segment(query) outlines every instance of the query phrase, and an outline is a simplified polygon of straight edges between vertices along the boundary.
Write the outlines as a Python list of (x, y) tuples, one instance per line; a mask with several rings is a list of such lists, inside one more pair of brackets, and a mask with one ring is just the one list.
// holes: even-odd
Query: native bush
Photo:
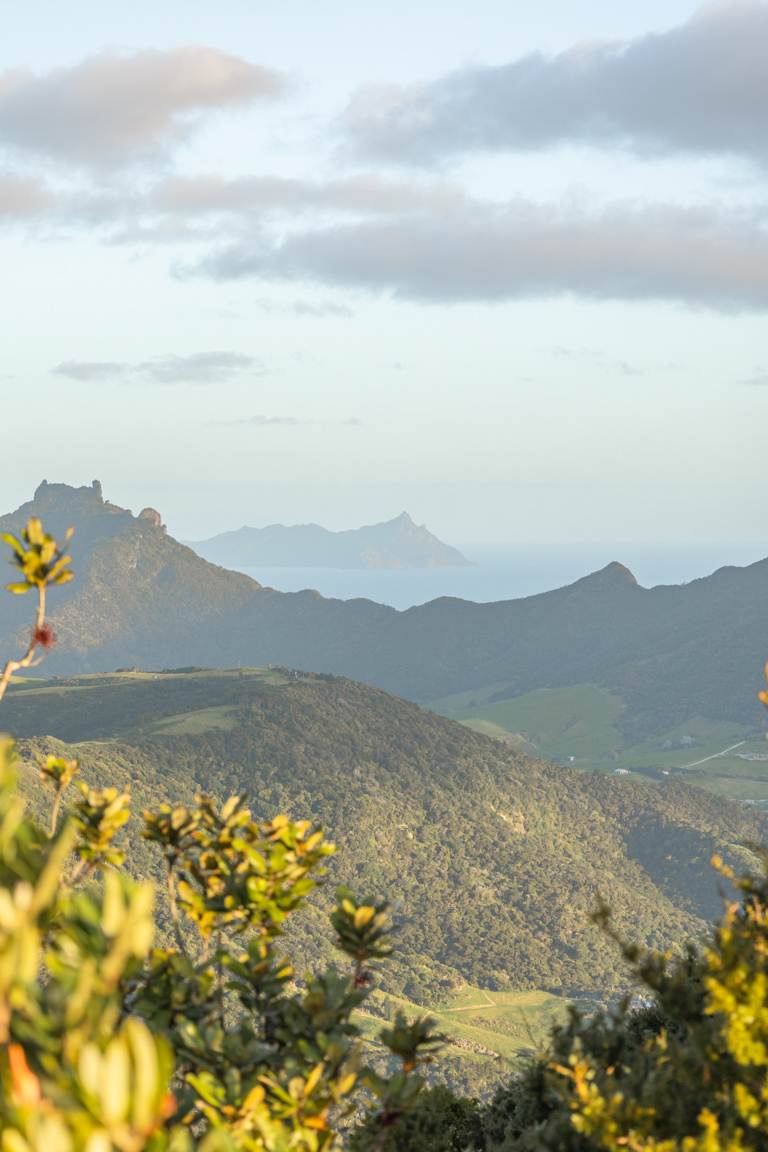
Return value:
[[(738, 877), (716, 857), (713, 862), (732, 892), (708, 942), (700, 950), (690, 947), (682, 960), (670, 961), (669, 957), (617, 941), (640, 983), (650, 992), (652, 1011), (645, 1033), (634, 1025), (630, 1006), (624, 1005), (616, 1018), (604, 1016), (571, 1029), (569, 1049), (554, 1067), (575, 1132), (584, 1137), (589, 1148), (657, 1152), (737, 1152), (768, 1149), (768, 854), (755, 848), (763, 866), (752, 875)], [(582, 1039), (589, 1027), (599, 1035), (603, 1051)], [(596, 916), (611, 934), (609, 909), (601, 908)], [(768, 706), (768, 694), (762, 691), (759, 698)]]
[[(421, 1069), (441, 1042), (430, 1019), (396, 1018), (377, 1039), (387, 1072), (368, 1066), (358, 1015), (393, 944), (387, 903), (340, 890), (330, 921), (345, 964), (299, 979), (280, 947), (284, 926), (323, 877), (324, 863), (334, 851), (320, 828), (281, 816), (266, 822), (255, 819), (241, 795), (219, 806), (204, 795), (188, 808), (162, 804), (144, 815), (144, 836), (158, 846), (165, 863), (167, 901), (174, 939), (163, 947), (155, 944), (155, 886), (126, 877), (119, 834), (130, 816), (130, 796), (116, 788), (93, 789), (77, 778), (77, 762), (50, 756), (40, 769), (41, 783), (51, 789), (50, 821), (45, 828), (27, 813), (17, 791), (18, 761), (10, 738), (0, 742), (0, 1147), (3, 1152), (124, 1152), (241, 1149), (245, 1152), (319, 1152), (339, 1146), (344, 1125), (354, 1116), (367, 1116), (360, 1149), (381, 1147), (383, 1137), (422, 1092)], [(5, 536), (20, 574), (10, 591), (38, 593), (34, 629), (23, 656), (8, 662), (0, 677), (0, 700), (14, 672), (35, 666), (54, 639), (46, 618), (46, 589), (71, 578), (70, 560), (36, 520), (19, 537)]]
[[(706, 942), (687, 945), (681, 957), (642, 949), (621, 939), (613, 927), (609, 907), (600, 907), (594, 917), (621, 952), (641, 992), (627, 997), (616, 1006), (587, 1015), (572, 1009), (568, 1022), (553, 1031), (548, 1052), (500, 1092), (484, 1113), (481, 1148), (494, 1152), (749, 1152), (768, 1150), (768, 853), (754, 845), (755, 872), (739, 877), (716, 856), (712, 863), (722, 876), (727, 895), (723, 914)], [(760, 699), (768, 706), (768, 692), (760, 692)]]

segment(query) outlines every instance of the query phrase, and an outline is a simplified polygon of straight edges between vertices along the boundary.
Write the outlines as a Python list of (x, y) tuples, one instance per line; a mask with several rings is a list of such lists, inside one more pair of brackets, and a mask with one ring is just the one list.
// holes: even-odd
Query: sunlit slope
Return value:
[(543, 689), (506, 699), (504, 687), (495, 684), (483, 692), (457, 694), (432, 702), (431, 707), (473, 729), (543, 757), (584, 769), (615, 773), (626, 770), (640, 777), (661, 779), (670, 776), (738, 800), (768, 804), (768, 744), (764, 727), (714, 720), (697, 715), (647, 740), (627, 744), (620, 722), (625, 705), (620, 697), (592, 683), (556, 689)]
[[(659, 946), (696, 934), (720, 906), (708, 859), (715, 850), (738, 857), (740, 844), (763, 838), (766, 824), (758, 814), (674, 783), (640, 783), (548, 765), (384, 692), (342, 679), (243, 670), (226, 673), (130, 674), (16, 685), (7, 695), (3, 723), (21, 737), (29, 760), (51, 748), (76, 754), (95, 782), (130, 781), (137, 811), (167, 794), (182, 801), (200, 787), (217, 795), (243, 790), (265, 816), (283, 811), (321, 821), (341, 847), (332, 875), (368, 892), (391, 894), (401, 926), (400, 946), (386, 990), (416, 1000), (439, 1003), (465, 985), (506, 992), (540, 989), (567, 995), (604, 992), (624, 980), (615, 950), (588, 922), (600, 893), (612, 903), (620, 929)], [(299, 943), (306, 964), (322, 954), (326, 937), (318, 919), (316, 929)], [(148, 847), (135, 836), (130, 858), (141, 871), (153, 867)], [(27, 782), (34, 795), (37, 777), (31, 771)]]

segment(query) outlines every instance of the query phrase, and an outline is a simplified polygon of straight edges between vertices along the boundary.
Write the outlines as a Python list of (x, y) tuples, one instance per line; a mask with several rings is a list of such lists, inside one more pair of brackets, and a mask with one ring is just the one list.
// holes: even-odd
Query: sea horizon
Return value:
[(472, 563), (470, 567), (415, 569), (343, 569), (323, 567), (231, 566), (265, 585), (284, 592), (316, 591), (327, 597), (345, 600), (363, 598), (404, 610), (443, 596), (483, 603), (532, 596), (572, 583), (616, 561), (627, 567), (642, 587), (685, 583), (705, 577), (723, 566), (746, 566), (768, 556), (768, 543), (727, 541), (684, 544), (610, 542), (568, 545), (518, 544), (512, 546), (455, 544)]

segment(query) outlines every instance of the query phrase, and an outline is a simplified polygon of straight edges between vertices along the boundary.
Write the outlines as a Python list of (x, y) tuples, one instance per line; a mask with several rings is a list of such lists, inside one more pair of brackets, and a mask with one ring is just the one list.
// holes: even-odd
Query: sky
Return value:
[(768, 406), (767, 2), (619, 4), (592, 0), (355, 3), (350, 0), (172, 0), (107, 6), (102, 0), (30, 0), (8, 8), (0, 51), (0, 371), (3, 509), (18, 506), (43, 478), (80, 484), (99, 477), (110, 500), (133, 509), (156, 506), (176, 536), (196, 539), (245, 524), (316, 521), (336, 529), (385, 519), (404, 511), (458, 543), (576, 545), (593, 541), (680, 543), (764, 541), (766, 491), (763, 431)]

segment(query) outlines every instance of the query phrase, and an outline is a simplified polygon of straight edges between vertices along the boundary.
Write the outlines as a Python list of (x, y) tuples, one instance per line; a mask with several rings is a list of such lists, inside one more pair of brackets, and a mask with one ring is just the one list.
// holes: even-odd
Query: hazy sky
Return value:
[(0, 229), (2, 510), (20, 503), (43, 476), (81, 484), (99, 476), (110, 499), (134, 508), (153, 503), (182, 538), (251, 523), (316, 520), (336, 528), (388, 517), (404, 509), (451, 540), (472, 541), (764, 540), (766, 495), (764, 429), (768, 406), (768, 68), (768, 2), (728, 0), (698, 8), (673, 0), (631, 4), (574, 0), (361, 3), (357, 0), (171, 0), (115, 5), (98, 0), (27, 0), (7, 11), (0, 48)]

